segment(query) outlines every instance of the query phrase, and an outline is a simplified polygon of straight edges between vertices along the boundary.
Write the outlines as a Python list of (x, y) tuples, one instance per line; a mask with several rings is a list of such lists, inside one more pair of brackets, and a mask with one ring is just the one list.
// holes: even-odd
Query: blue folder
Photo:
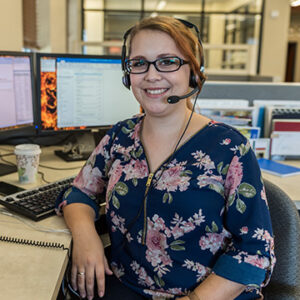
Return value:
[(287, 176), (296, 175), (300, 174), (300, 168), (287, 165), (274, 161), (267, 159), (261, 158), (257, 160), (261, 169), (262, 170), (271, 174), (283, 177)]

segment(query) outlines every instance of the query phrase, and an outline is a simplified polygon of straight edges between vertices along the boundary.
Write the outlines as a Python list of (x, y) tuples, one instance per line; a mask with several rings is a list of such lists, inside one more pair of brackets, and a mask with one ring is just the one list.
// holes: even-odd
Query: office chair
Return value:
[(265, 188), (269, 206), (273, 230), (275, 247), (275, 255), (277, 259), (269, 284), (263, 289), (264, 299), (267, 300), (296, 300), (300, 299), (300, 220), (298, 211), (295, 205), (288, 195), (283, 192), (278, 186), (264, 179)]

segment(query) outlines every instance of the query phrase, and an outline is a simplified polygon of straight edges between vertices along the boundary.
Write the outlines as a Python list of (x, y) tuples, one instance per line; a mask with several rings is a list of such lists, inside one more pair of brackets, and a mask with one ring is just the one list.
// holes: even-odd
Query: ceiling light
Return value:
[(300, 0), (294, 0), (296, 1), (292, 1), (291, 4), (292, 7), (300, 6)]
[(157, 10), (162, 10), (165, 6), (167, 2), (163, 0), (159, 2), (157, 6)]

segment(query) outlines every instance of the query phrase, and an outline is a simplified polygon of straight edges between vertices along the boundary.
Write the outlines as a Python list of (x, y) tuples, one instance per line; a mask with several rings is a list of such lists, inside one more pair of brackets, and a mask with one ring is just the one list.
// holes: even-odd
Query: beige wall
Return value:
[(64, 53), (68, 51), (67, 40), (67, 0), (50, 0), (50, 44), (52, 52)]
[[(214, 44), (218, 45), (223, 44), (224, 37), (225, 23), (225, 19), (223, 15), (219, 16), (220, 15), (215, 15), (214, 17), (210, 18), (210, 25), (209, 38), (210, 44)], [(210, 50), (207, 61), (208, 65), (210, 69), (215, 69), (220, 68), (222, 62), (223, 52), (218, 49), (219, 50)]]
[(23, 46), (23, 31), (22, 8), (22, 0), (0, 0), (0, 50), (21, 51)]
[(71, 0), (73, 1), (68, 1), (68, 15), (67, 19), (68, 25), (67, 23), (68, 31), (67, 41), (68, 43), (68, 52), (73, 53), (81, 53), (81, 0)]
[(290, 4), (289, 0), (265, 0), (265, 4), (264, 21), (263, 26), (261, 60), (260, 71), (260, 75), (267, 76), (274, 76), (276, 81), (281, 81), (285, 80), (286, 61), (288, 40), (288, 31), (290, 20)]
[[(22, 0), (0, 0), (0, 50), (21, 51), (23, 47), (23, 30), (22, 7)], [(50, 40), (48, 40), (48, 46), (44, 40), (40, 45), (53, 52), (67, 52), (68, 49), (67, 44), (67, 0), (50, 0), (49, 5), (50, 10), (47, 12), (50, 17), (45, 20), (48, 24), (43, 24), (43, 29), (42, 34), (45, 35), (45, 27), (49, 27), (50, 35)], [(38, 13), (44, 13), (45, 7), (40, 5), (36, 8), (42, 10)], [(41, 28), (37, 29), (41, 31)]]

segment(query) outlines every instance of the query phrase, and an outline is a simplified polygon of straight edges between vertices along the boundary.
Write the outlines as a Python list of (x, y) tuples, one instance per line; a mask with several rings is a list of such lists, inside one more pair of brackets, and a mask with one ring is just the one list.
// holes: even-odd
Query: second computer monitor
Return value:
[[(22, 135), (26, 129), (33, 129), (34, 117), (34, 111), (33, 107), (34, 99), (33, 55), (29, 53), (20, 52), (0, 51), (0, 141), (5, 144), (16, 133)], [(0, 163), (0, 176), (18, 171), (15, 165)]]
[(28, 126), (33, 126), (33, 95), (34, 97), (33, 88), (33, 69), (32, 54), (21, 52), (7, 52), (1, 51), (0, 54), (0, 131), (14, 130)]
[(114, 56), (96, 56), (86, 55), (52, 54), (38, 53), (36, 57), (37, 74), (38, 100), (38, 118), (37, 127), (39, 131), (84, 130), (105, 127), (112, 125), (119, 121), (130, 117), (140, 112), (139, 105), (132, 93), (123, 86), (122, 81), (121, 61), (120, 57)]

